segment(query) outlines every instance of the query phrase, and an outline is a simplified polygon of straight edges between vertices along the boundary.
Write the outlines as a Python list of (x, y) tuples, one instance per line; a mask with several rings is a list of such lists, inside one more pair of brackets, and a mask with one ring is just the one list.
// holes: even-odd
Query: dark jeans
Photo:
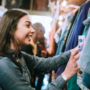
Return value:
[(41, 87), (43, 83), (44, 74), (39, 73), (37, 74), (38, 78), (38, 82), (36, 88), (36, 90), (41, 90)]

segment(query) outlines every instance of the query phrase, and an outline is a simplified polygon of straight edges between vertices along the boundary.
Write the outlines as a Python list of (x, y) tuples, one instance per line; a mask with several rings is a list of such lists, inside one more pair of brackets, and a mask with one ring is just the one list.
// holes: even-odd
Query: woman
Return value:
[[(28, 54), (24, 52), (19, 52), (21, 45), (29, 45), (31, 38), (34, 32), (33, 28), (32, 27), (31, 28), (32, 24), (29, 17), (28, 13), (24, 12), (26, 11), (18, 10), (16, 10), (12, 9), (14, 10), (10, 10), (6, 12), (5, 12), (0, 21), (0, 55), (1, 53), (0, 60), (0, 90), (35, 90), (32, 86), (31, 88), (30, 81), (31, 77), (28, 68), (31, 69), (35, 69), (38, 71), (46, 73), (58, 68), (60, 66), (65, 63), (69, 60), (68, 64), (65, 70), (62, 74), (61, 76), (60, 76), (53, 82), (48, 85), (47, 90), (62, 90), (67, 81), (76, 73), (79, 68), (76, 62), (77, 58), (79, 58), (80, 54), (76, 54), (78, 51), (76, 48), (72, 50), (61, 54), (52, 58), (46, 58), (48, 59), (36, 57), (29, 55)], [(3, 55), (4, 53), (4, 57)], [(71, 53), (71, 57), (70, 55)], [(77, 55), (75, 56), (73, 55)], [(70, 61), (69, 59), (70, 57)]]

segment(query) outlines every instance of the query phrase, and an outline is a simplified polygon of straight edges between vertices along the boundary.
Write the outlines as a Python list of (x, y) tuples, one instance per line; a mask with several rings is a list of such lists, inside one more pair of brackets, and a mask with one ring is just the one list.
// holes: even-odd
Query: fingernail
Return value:
[(79, 48), (76, 48), (76, 50), (79, 50)]

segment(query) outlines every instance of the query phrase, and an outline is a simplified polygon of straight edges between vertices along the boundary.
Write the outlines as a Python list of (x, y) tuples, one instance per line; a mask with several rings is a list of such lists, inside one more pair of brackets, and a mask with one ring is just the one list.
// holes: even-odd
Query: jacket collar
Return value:
[[(17, 52), (15, 50), (11, 49), (7, 49), (6, 52), (7, 54), (12, 55), (12, 56), (17, 58)], [(19, 52), (18, 57), (21, 58), (21, 52)]]

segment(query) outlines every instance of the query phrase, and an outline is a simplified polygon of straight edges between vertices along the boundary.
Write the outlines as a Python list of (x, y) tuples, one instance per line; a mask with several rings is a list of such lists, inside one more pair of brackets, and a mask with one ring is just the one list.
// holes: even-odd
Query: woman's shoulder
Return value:
[(11, 68), (17, 67), (12, 61), (10, 58), (6, 57), (4, 57), (0, 56), (0, 72), (5, 71), (6, 72)]
[(11, 62), (11, 59), (7, 57), (0, 56), (0, 65), (3, 63)]
[[(0, 83), (1, 85), (4, 81), (5, 84), (5, 82), (10, 80), (11, 82), (14, 78), (14, 82), (17, 78), (18, 80), (18, 78), (21, 74), (19, 67), (16, 65), (15, 64), (10, 58), (6, 57), (1, 57), (0, 55)], [(3, 81), (3, 82), (2, 83), (2, 81)]]

